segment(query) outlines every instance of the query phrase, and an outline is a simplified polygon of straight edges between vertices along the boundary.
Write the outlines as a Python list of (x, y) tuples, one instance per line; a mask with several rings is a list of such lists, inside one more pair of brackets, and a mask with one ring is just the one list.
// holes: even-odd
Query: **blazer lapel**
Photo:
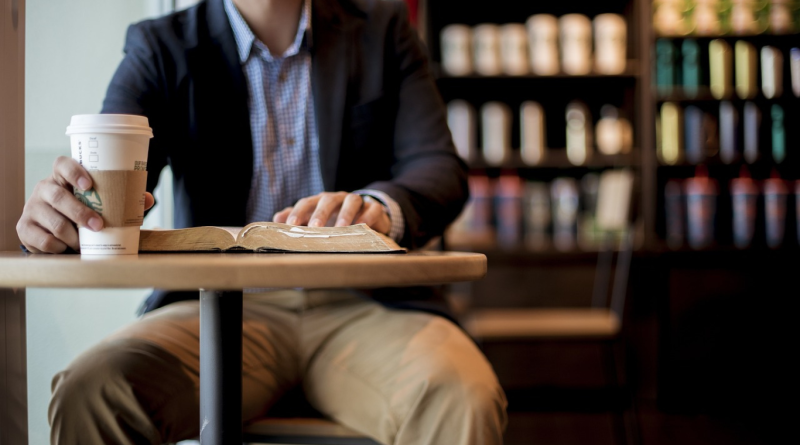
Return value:
[[(206, 13), (207, 33), (198, 30), (197, 45), (186, 50), (188, 69), (193, 79), (193, 89), (190, 93), (190, 125), (203, 139), (199, 148), (209, 152), (197, 154), (217, 159), (213, 169), (224, 176), (230, 193), (228, 212), (238, 215), (236, 219), (244, 223), (244, 216), (252, 180), (253, 151), (247, 99), (248, 95), (246, 81), (238, 56), (235, 40), (224, 9), (222, 0), (208, 0)], [(219, 149), (225, 149), (226, 156), (219, 157)]]
[(312, 66), (312, 86), (319, 143), (319, 154), (323, 182), (326, 190), (335, 190), (337, 186), (337, 172), (342, 140), (342, 129), (344, 121), (344, 111), (348, 96), (348, 87), (353, 56), (352, 51), (355, 35), (356, 22), (342, 7), (340, 1), (314, 0), (312, 4), (312, 36), (311, 40)]

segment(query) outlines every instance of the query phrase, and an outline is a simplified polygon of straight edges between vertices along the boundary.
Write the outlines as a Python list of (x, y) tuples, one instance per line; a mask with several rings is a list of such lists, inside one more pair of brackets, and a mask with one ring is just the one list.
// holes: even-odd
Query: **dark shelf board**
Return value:
[(701, 87), (696, 95), (690, 95), (681, 89), (677, 89), (674, 93), (660, 94), (656, 93), (655, 101), (660, 103), (667, 102), (700, 103), (728, 101), (734, 103), (744, 103), (744, 102), (789, 104), (794, 105), (798, 103), (798, 98), (793, 95), (792, 92), (785, 89), (781, 96), (773, 98), (767, 98), (760, 93), (754, 97), (746, 99), (738, 97), (735, 93), (730, 97), (719, 99), (711, 95), (710, 90), (706, 87)]
[(800, 33), (776, 34), (769, 33), (749, 34), (725, 34), (713, 36), (702, 35), (668, 36), (662, 36), (654, 33), (653, 38), (657, 40), (662, 39), (676, 40), (681, 41), (689, 39), (696, 40), (700, 42), (708, 42), (712, 40), (719, 39), (728, 41), (747, 40), (754, 43), (765, 44), (772, 42), (786, 42), (795, 43), (800, 37)]
[(537, 80), (575, 80), (598, 79), (636, 79), (639, 75), (638, 60), (628, 60), (626, 64), (626, 68), (624, 72), (620, 74), (611, 74), (591, 73), (583, 75), (573, 75), (562, 73), (551, 75), (538, 75), (534, 74), (518, 75), (506, 75), (486, 76), (475, 74), (460, 76), (453, 76), (442, 73), (437, 77), (437, 81), (441, 82), (462, 81), (494, 81)]
[[(629, 78), (636, 79), (639, 75), (639, 71), (634, 67), (629, 66), (622, 74), (608, 74), (592, 73), (584, 75), (572, 75), (563, 73), (552, 75), (538, 75), (534, 74), (485, 76), (475, 74), (460, 76), (440, 75), (436, 80), (440, 82), (463, 81), (485, 81), (498, 80), (502, 81), (531, 80), (574, 80), (597, 79), (625, 79)], [(629, 61), (629, 65), (634, 62)]]
[(582, 165), (577, 165), (573, 164), (568, 160), (565, 149), (548, 149), (544, 160), (541, 164), (533, 165), (526, 164), (521, 158), (520, 152), (516, 149), (512, 150), (511, 159), (501, 165), (489, 165), (484, 160), (479, 158), (468, 161), (469, 168), (474, 171), (497, 169), (501, 170), (510, 169), (518, 170), (551, 169), (579, 169), (612, 168), (626, 167), (635, 168), (639, 166), (639, 149), (633, 148), (630, 153), (617, 155), (605, 155), (597, 152), (593, 152), (588, 162)]

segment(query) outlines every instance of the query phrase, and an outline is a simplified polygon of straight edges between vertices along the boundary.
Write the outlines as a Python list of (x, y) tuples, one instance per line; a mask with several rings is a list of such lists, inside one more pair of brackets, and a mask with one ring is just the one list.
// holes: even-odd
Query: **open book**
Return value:
[(209, 226), (170, 230), (141, 230), (139, 252), (234, 251), (272, 252), (337, 253), (402, 253), (406, 251), (385, 235), (376, 232), (364, 224), (353, 225), (345, 227), (325, 227), (315, 228), (268, 222), (256, 222), (241, 228), (215, 227)]

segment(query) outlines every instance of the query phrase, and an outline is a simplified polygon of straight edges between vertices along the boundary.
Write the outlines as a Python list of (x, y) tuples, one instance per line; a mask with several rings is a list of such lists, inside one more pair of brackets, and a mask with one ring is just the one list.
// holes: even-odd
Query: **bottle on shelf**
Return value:
[(738, 97), (744, 99), (751, 99), (755, 97), (757, 93), (757, 79), (756, 50), (754, 45), (743, 40), (738, 40), (735, 44), (735, 73), (736, 85), (735, 87)]
[(522, 181), (520, 177), (515, 175), (503, 175), (498, 178), (495, 193), (494, 200), (496, 212), (496, 238), (498, 246), (502, 249), (513, 250), (520, 247), (522, 236)]
[(772, 154), (773, 160), (777, 163), (783, 162), (786, 156), (786, 137), (784, 123), (784, 115), (783, 108), (778, 104), (772, 104), (770, 113), (772, 121), (771, 130)]
[(739, 115), (738, 111), (730, 101), (721, 101), (719, 107), (719, 134), (720, 158), (723, 163), (730, 164), (734, 162), (739, 158), (740, 152), (740, 140), (738, 131), (739, 125)]
[(759, 159), (761, 113), (758, 107), (755, 103), (747, 101), (744, 106), (743, 121), (743, 156), (746, 162), (753, 164)]
[(685, 35), (689, 29), (688, 23), (684, 20), (684, 14), (686, 3), (684, 0), (653, 0), (653, 25), (658, 35), (667, 36), (678, 36)]
[(700, 47), (696, 40), (692, 39), (686, 39), (681, 43), (682, 75), (682, 87), (687, 97), (693, 98), (698, 94), (701, 83), (702, 75), (700, 59)]
[(738, 248), (743, 249), (751, 246), (755, 232), (755, 226), (757, 210), (757, 201), (759, 193), (759, 188), (755, 181), (750, 177), (747, 167), (743, 165), (738, 178), (733, 178), (730, 183), (730, 188), (733, 218), (732, 224), (734, 245)]
[(793, 0), (771, 0), (769, 10), (769, 27), (771, 32), (775, 34), (789, 34), (795, 32), (796, 30), (792, 15), (792, 9), (797, 7)]
[(534, 166), (540, 164), (545, 160), (547, 147), (545, 129), (545, 117), (543, 108), (538, 102), (530, 101), (526, 101), (521, 104), (520, 111), (520, 119), (521, 143), (520, 147), (522, 160), (525, 164)]
[(629, 153), (632, 147), (632, 128), (630, 122), (624, 118), (619, 116), (619, 111), (616, 107), (607, 104), (602, 107), (600, 113), (601, 117), (596, 126), (595, 130), (597, 147), (599, 152), (605, 155), (616, 155)]
[(729, 20), (731, 30), (734, 34), (741, 35), (752, 35), (761, 33), (765, 31), (768, 24), (764, 12), (767, 3), (759, 0), (731, 0), (731, 4)]
[(442, 66), (443, 70), (449, 75), (454, 76), (465, 76), (471, 74), (473, 70), (472, 62), (471, 31), (468, 26), (461, 24), (452, 24), (443, 28), (440, 34)]
[(468, 163), (475, 159), (476, 143), (476, 124), (475, 111), (473, 106), (464, 100), (457, 99), (449, 102), (447, 106), (447, 120), (458, 155)]
[(722, 34), (723, 30), (719, 12), (720, 10), (719, 0), (695, 0), (694, 8), (691, 15), (691, 26), (694, 34), (701, 36), (717, 36)]
[(795, 181), (794, 184), (795, 201), (795, 205), (797, 236), (798, 242), (800, 242), (800, 181)]
[(771, 99), (781, 96), (783, 91), (783, 57), (781, 52), (778, 48), (771, 46), (764, 46), (761, 50), (761, 68), (762, 92), (766, 98)]
[(594, 20), (595, 62), (595, 70), (597, 73), (610, 75), (621, 74), (625, 71), (626, 65), (627, 32), (625, 20), (621, 15), (617, 14), (606, 13), (597, 15)]
[(558, 20), (555, 16), (547, 14), (537, 14), (529, 17), (526, 23), (526, 28), (528, 33), (531, 69), (534, 74), (543, 76), (556, 74), (560, 71), (558, 41)]
[(484, 159), (487, 164), (493, 166), (500, 166), (508, 161), (511, 149), (511, 112), (508, 106), (504, 103), (496, 101), (491, 101), (484, 104), (481, 108), (482, 150)]
[(772, 249), (781, 247), (784, 241), (786, 218), (786, 205), (788, 190), (786, 183), (774, 170), (772, 177), (765, 180), (764, 185), (765, 223), (767, 245)]
[(800, 97), (800, 48), (791, 48), (790, 53), (790, 68), (792, 91), (796, 97)]
[(666, 240), (667, 246), (672, 249), (678, 249), (683, 246), (685, 237), (685, 227), (684, 208), (682, 186), (682, 181), (675, 179), (669, 179), (665, 186), (665, 198)]
[(596, 173), (587, 173), (580, 179), (580, 214), (578, 222), (578, 234), (577, 238), (578, 244), (582, 250), (590, 251), (597, 249), (602, 240), (602, 233), (597, 224), (596, 218), (597, 214), (600, 175)]
[(661, 141), (658, 152), (661, 162), (668, 165), (674, 165), (680, 162), (683, 157), (683, 137), (681, 121), (681, 109), (677, 104), (670, 102), (666, 102), (661, 105), (660, 127)]
[(530, 69), (530, 65), (528, 57), (527, 38), (527, 33), (524, 25), (516, 23), (512, 23), (501, 26), (500, 31), (500, 56), (502, 71), (507, 75), (517, 76), (529, 74)]
[(551, 219), (550, 201), (548, 183), (530, 181), (525, 184), (524, 197), (524, 208), (523, 206), (524, 217), (525, 247), (533, 251), (544, 251), (549, 248), (550, 242), (548, 232)]
[(709, 65), (710, 89), (713, 97), (717, 99), (725, 99), (730, 97), (732, 92), (731, 52), (729, 44), (723, 40), (719, 39), (714, 39), (709, 44)]
[(560, 41), (561, 47), (561, 63), (562, 69), (566, 74), (573, 75), (585, 75), (591, 73), (592, 49), (592, 26), (591, 22), (587, 16), (580, 14), (566, 14), (559, 18)]
[(693, 164), (698, 164), (704, 161), (706, 153), (707, 136), (705, 132), (705, 114), (701, 109), (693, 105), (685, 107), (684, 113), (685, 155), (687, 161)]
[(501, 74), (499, 27), (494, 24), (485, 23), (476, 26), (472, 29), (473, 63), (474, 70), (477, 74), (485, 76), (495, 76)]
[(690, 247), (697, 249), (703, 249), (709, 247), (714, 243), (715, 237), (716, 200), (718, 195), (718, 188), (715, 180), (709, 178), (706, 169), (702, 164), (696, 167), (695, 176), (684, 180), (687, 210), (687, 236)]
[(573, 101), (568, 104), (566, 111), (566, 148), (568, 160), (574, 165), (584, 165), (589, 159), (591, 155), (592, 139), (592, 129), (591, 125), (592, 121), (589, 111), (585, 104), (579, 101)]
[(677, 54), (674, 43), (668, 39), (659, 39), (656, 43), (656, 86), (659, 93), (663, 95), (671, 94), (676, 83), (676, 75), (675, 70)]
[(551, 184), (551, 189), (553, 212), (553, 243), (556, 250), (561, 251), (570, 251), (575, 249), (576, 245), (577, 219), (579, 203), (579, 195), (577, 181), (573, 178), (560, 177), (554, 180)]

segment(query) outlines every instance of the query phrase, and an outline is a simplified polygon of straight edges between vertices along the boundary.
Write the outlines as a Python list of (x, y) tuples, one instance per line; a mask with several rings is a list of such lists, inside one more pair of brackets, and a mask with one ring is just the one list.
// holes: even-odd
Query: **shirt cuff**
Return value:
[(372, 189), (363, 189), (361, 190), (357, 190), (352, 193), (373, 198), (382, 204), (386, 210), (391, 222), (391, 227), (388, 236), (392, 239), (399, 242), (403, 236), (405, 227), (403, 214), (401, 208), (397, 202), (384, 192)]

